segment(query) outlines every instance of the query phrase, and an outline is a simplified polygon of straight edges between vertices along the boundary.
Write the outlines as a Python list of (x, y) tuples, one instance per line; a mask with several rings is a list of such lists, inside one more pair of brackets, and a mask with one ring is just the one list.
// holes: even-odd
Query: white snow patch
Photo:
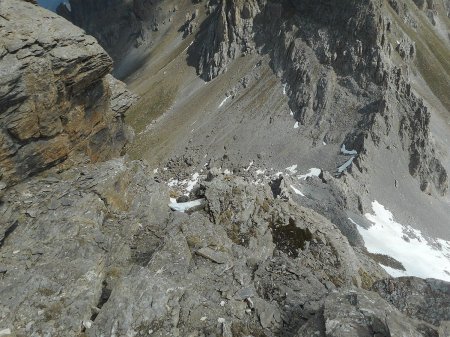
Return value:
[(298, 165), (292, 165), (294, 166), (288, 167), (287, 166), (286, 170), (289, 171), (293, 174), (297, 173), (297, 169)]
[(358, 154), (356, 150), (347, 150), (345, 144), (343, 144), (341, 148), (341, 153), (345, 155), (356, 155)]
[(229, 98), (231, 98), (231, 96), (227, 96), (219, 105), (218, 108), (220, 108), (226, 103)]
[(173, 187), (178, 186), (179, 182), (179, 180), (177, 179), (171, 179), (168, 184), (169, 187)]
[(294, 116), (294, 113), (291, 109), (290, 112), (290, 116)]
[(298, 129), (299, 127), (299, 122), (296, 122), (294, 125), (294, 129)]
[(301, 197), (305, 197), (305, 195), (299, 190), (292, 185), (290, 185), (290, 186), (294, 192), (298, 195), (303, 196)]
[(323, 145), (326, 146), (328, 144), (324, 141), (323, 140)]
[(287, 94), (286, 87), (287, 89), (287, 84), (283, 84), (283, 95), (286, 95)]
[(277, 174), (276, 172), (274, 176), (279, 177), (284, 173), (282, 172), (277, 172)]
[(8, 328), (0, 330), (0, 336), (7, 336), (11, 334), (11, 329)]
[(227, 175), (231, 175), (232, 173), (229, 169), (225, 169), (223, 173)]
[(338, 168), (338, 172), (341, 173), (345, 171), (353, 162), (353, 161), (355, 158), (356, 157), (351, 157), (351, 158)]
[(193, 41), (181, 52), (183, 53), (188, 50), (188, 49), (191, 45), (192, 47)]
[(193, 174), (190, 181), (188, 183), (186, 189), (187, 192), (191, 192), (196, 184), (198, 183), (199, 179), (199, 173), (197, 172)]
[[(415, 276), (423, 278), (435, 278), (450, 281), (450, 241), (446, 241), (442, 239), (433, 239), (424, 237), (421, 231), (394, 221), (393, 214), (377, 201), (373, 201), (372, 206), (374, 214), (365, 213), (365, 217), (374, 225), (367, 229), (357, 225), (357, 227), (365, 242), (366, 247), (369, 252), (373, 253), (389, 255), (402, 263), (406, 270), (405, 275)], [(388, 272), (393, 276), (400, 275), (401, 271), (397, 271), (393, 272), (390, 267), (382, 266)]]
[(265, 170), (258, 169), (256, 172), (257, 177), (258, 175), (262, 175), (267, 171)]
[(175, 203), (170, 203), (169, 206), (173, 211), (183, 212), (188, 211), (196, 207), (197, 207), (201, 206), (204, 201), (204, 199), (200, 199), (192, 201), (188, 202), (182, 203), (173, 202)]
[(307, 174), (301, 175), (296, 178), (306, 180), (308, 178), (316, 176), (317, 178), (320, 175), (321, 171), (321, 169), (317, 168), (311, 168)]
[(157, 174), (159, 169), (157, 168), (152, 171), (154, 172), (152, 173)]
[(207, 318), (208, 317), (204, 316), (200, 318), (200, 322), (201, 320), (202, 322), (206, 320)]
[(224, 323), (227, 321), (223, 318), (218, 318), (217, 322), (218, 320), (218, 324), (219, 323), (223, 324)]
[(253, 165), (254, 163), (254, 161), (251, 161), (249, 165), (246, 169), (243, 170), (247, 172), (248, 172)]

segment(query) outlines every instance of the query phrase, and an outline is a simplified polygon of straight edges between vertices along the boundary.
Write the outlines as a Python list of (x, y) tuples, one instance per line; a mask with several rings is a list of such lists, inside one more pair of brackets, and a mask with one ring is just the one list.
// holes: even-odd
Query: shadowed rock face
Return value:
[(92, 37), (85, 35), (83, 31), (56, 15), (26, 2), (5, 0), (0, 3), (0, 42), (0, 144), (0, 178), (3, 185), (11, 185), (25, 178), (70, 158), (75, 161), (78, 153), (85, 153), (94, 161), (103, 160), (119, 153), (129, 137), (130, 133), (122, 122), (122, 115), (134, 98), (125, 88), (109, 75), (112, 65), (111, 59)]
[(429, 193), (431, 188), (444, 196), (448, 190), (448, 174), (436, 155), (430, 140), (430, 116), (421, 99), (412, 93), (408, 78), (409, 69), (415, 56), (415, 45), (407, 39), (397, 46), (402, 61), (393, 62), (391, 55), (395, 46), (387, 42), (395, 28), (381, 1), (355, 1), (349, 0), (337, 2), (323, 1), (251, 1), (225, 0), (210, 2), (210, 15), (191, 50), (191, 56), (200, 76), (208, 81), (227, 71), (228, 65), (238, 58), (249, 53), (268, 53), (271, 57), (273, 70), (282, 77), (288, 87), (289, 104), (297, 119), (318, 143), (323, 139), (331, 142), (346, 134), (346, 141), (365, 156), (358, 157), (358, 166), (363, 170), (371, 165), (370, 159), (381, 141), (385, 140), (394, 146), (403, 149), (410, 174), (417, 179), (422, 190)]

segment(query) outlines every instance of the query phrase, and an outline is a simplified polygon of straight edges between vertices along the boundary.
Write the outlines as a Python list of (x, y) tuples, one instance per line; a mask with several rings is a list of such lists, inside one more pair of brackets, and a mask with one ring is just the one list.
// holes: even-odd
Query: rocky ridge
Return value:
[[(0, 205), (0, 335), (5, 336), (276, 336), (412, 336), (447, 337), (449, 327), (448, 304), (450, 300), (449, 284), (443, 281), (408, 278), (393, 279), (361, 248), (353, 247), (334, 223), (298, 199), (286, 178), (256, 184), (247, 174), (235, 175), (212, 168), (203, 174), (189, 195), (179, 197), (175, 206), (180, 207), (195, 200), (199, 206), (184, 213), (171, 211), (168, 205), (170, 196), (180, 196), (169, 189), (165, 174), (154, 171), (143, 162), (121, 158), (98, 163), (82, 164), (70, 154), (66, 165), (52, 166), (60, 161), (52, 161), (38, 170), (20, 176), (16, 173), (4, 176), (5, 186)], [(118, 153), (123, 143), (114, 141), (114, 130), (124, 128), (120, 118), (134, 99), (121, 83), (107, 74), (112, 63), (93, 39), (83, 34), (69, 39), (72, 31), (82, 32), (53, 14), (18, 0), (4, 0), (0, 5), (0, 20), (19, 22), (16, 12), (32, 20), (22, 27), (30, 27), (42, 21), (48, 23), (56, 44), (63, 40), (61, 48), (71, 51), (68, 62), (51, 48), (29, 57), (35, 70), (47, 70), (50, 59), (67, 81), (55, 86), (63, 91), (57, 106), (75, 106), (86, 114), (104, 112), (102, 123), (108, 128), (103, 133), (85, 121), (77, 142), (66, 145), (72, 150), (90, 154), (94, 161)], [(32, 100), (22, 93), (37, 94), (31, 98), (37, 107), (48, 105), (47, 91), (27, 91), (29, 82), (13, 81), (2, 87), (1, 103), (10, 119), (25, 110), (20, 103)], [(8, 48), (1, 53), (0, 67), (7, 76), (15, 75), (6, 65), (12, 57)], [(14, 39), (14, 30), (8, 33), (7, 41), (21, 41), (37, 27)], [(241, 11), (249, 18), (261, 8), (254, 6)], [(339, 186), (339, 180), (326, 173), (321, 178)], [(31, 124), (16, 124), (18, 133), (27, 131)], [(19, 167), (25, 167), (27, 158), (13, 157)], [(100, 52), (77, 57), (77, 49)], [(14, 83), (22, 84), (25, 90), (18, 90)], [(417, 142), (419, 150), (426, 141)], [(56, 24), (60, 28), (56, 32), (51, 29)], [(50, 104), (48, 115), (54, 116)], [(119, 116), (108, 120), (108, 115)]]

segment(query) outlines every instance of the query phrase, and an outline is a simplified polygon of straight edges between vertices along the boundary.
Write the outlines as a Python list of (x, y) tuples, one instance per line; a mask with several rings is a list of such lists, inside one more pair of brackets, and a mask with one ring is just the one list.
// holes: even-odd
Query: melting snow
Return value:
[(253, 166), (254, 162), (252, 160), (249, 165), (246, 169), (243, 170), (247, 172), (248, 171), (249, 171), (252, 166)]
[(301, 197), (305, 197), (305, 195), (299, 190), (292, 185), (290, 185), (290, 186), (294, 192), (298, 195), (303, 196)]
[(219, 105), (218, 108), (221, 108), (226, 102), (230, 97), (231, 99), (231, 96), (227, 96)]
[(187, 185), (186, 190), (187, 192), (191, 192), (194, 187), (198, 182), (199, 178), (199, 173), (197, 172), (195, 173), (194, 173)]
[(341, 173), (343, 172), (352, 164), (355, 157), (351, 157), (351, 158), (338, 168), (338, 172)]
[(345, 144), (343, 144), (341, 148), (341, 153), (345, 155), (357, 155), (357, 151), (355, 150), (347, 150)]
[(294, 126), (294, 129), (298, 129), (299, 127), (299, 122), (296, 122)]
[(169, 205), (170, 208), (174, 211), (183, 212), (188, 211), (196, 207), (198, 207), (202, 205), (204, 201), (204, 199), (199, 199), (192, 201), (183, 203), (171, 202)]
[(373, 253), (389, 255), (402, 263), (406, 270), (405, 272), (382, 266), (385, 270), (393, 276), (401, 276), (406, 275), (415, 276), (423, 278), (438, 278), (446, 281), (450, 281), (450, 241), (446, 241), (442, 239), (435, 239), (425, 238), (420, 230), (416, 230), (410, 226), (405, 226), (393, 220), (393, 214), (382, 205), (375, 200), (372, 204), (373, 214), (366, 213), (365, 216), (374, 225), (367, 229), (357, 226), (359, 232), (362, 236), (369, 252)]
[(178, 185), (179, 183), (178, 179), (171, 179), (168, 184), (169, 187), (174, 187)]
[(301, 175), (296, 178), (306, 180), (307, 178), (316, 176), (317, 178), (320, 175), (321, 171), (319, 168), (311, 168), (307, 174)]
[(287, 167), (286, 170), (289, 171), (294, 174), (298, 171), (297, 170), (298, 165), (294, 165), (290, 167)]

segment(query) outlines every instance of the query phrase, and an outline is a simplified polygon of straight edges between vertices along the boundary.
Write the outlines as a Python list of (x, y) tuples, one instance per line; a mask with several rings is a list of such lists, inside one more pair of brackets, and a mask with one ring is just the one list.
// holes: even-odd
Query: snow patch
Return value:
[(228, 96), (219, 104), (218, 108), (221, 108), (227, 101), (227, 100), (231, 98), (231, 96)]
[(358, 154), (356, 150), (347, 150), (345, 144), (343, 144), (341, 148), (341, 153), (345, 155), (356, 155)]
[(320, 175), (321, 171), (321, 169), (317, 168), (311, 168), (307, 174), (301, 175), (296, 178), (306, 180), (308, 178), (316, 176), (317, 178)]
[(299, 127), (299, 122), (296, 122), (294, 125), (294, 129), (298, 129)]
[(193, 174), (190, 181), (188, 183), (186, 189), (187, 192), (191, 192), (197, 183), (198, 183), (199, 179), (199, 173), (197, 172)]
[(286, 91), (287, 85), (288, 84), (283, 84), (283, 95), (286, 95), (287, 93), (287, 89)]
[(253, 165), (254, 163), (254, 161), (251, 161), (249, 165), (246, 169), (243, 170), (247, 172), (248, 172)]
[(258, 175), (262, 175), (267, 171), (265, 170), (258, 169), (256, 172), (257, 177)]
[(294, 166), (288, 167), (287, 166), (286, 170), (289, 171), (293, 174), (297, 173), (297, 169), (298, 165), (292, 165)]
[(290, 112), (290, 116), (294, 116), (294, 113), (291, 109)]
[(169, 187), (173, 187), (178, 186), (179, 182), (179, 180), (177, 179), (171, 179), (168, 184)]
[(339, 167), (337, 171), (340, 173), (341, 173), (347, 170), (348, 167), (352, 164), (354, 159), (356, 158), (354, 157), (352, 157), (342, 165)]
[(183, 213), (197, 207), (201, 206), (204, 202), (206, 200), (202, 199), (192, 201), (183, 203), (171, 202), (169, 205), (170, 208), (174, 211), (183, 212)]
[(367, 229), (358, 225), (357, 229), (364, 239), (367, 250), (372, 253), (388, 255), (402, 263), (406, 270), (405, 272), (382, 266), (385, 270), (393, 276), (403, 275), (415, 276), (423, 278), (438, 278), (446, 281), (450, 281), (450, 241), (446, 241), (442, 239), (434, 239), (424, 237), (421, 231), (408, 226), (403, 225), (395, 221), (392, 213), (375, 200), (372, 204), (373, 214), (366, 213), (365, 216), (373, 225)]
[(303, 196), (301, 197), (305, 197), (305, 195), (299, 190), (292, 185), (290, 185), (290, 186), (294, 192), (298, 195)]

